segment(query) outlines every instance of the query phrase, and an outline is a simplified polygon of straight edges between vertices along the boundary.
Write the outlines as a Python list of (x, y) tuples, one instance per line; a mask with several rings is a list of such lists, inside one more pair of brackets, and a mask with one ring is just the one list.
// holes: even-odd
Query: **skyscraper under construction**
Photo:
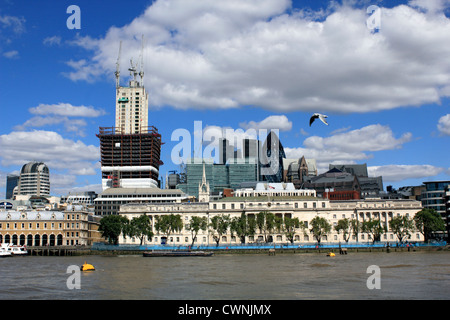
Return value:
[[(148, 94), (144, 88), (143, 55), (143, 49), (141, 52), (139, 72), (137, 70), (138, 65), (131, 60), (129, 86), (120, 86), (120, 68), (121, 44), (120, 46), (116, 72), (116, 108), (115, 127), (100, 127), (98, 137), (100, 141), (102, 184), (103, 190), (116, 187), (129, 188), (150, 188), (159, 186), (159, 167), (162, 163), (160, 159), (161, 145), (161, 137), (156, 127), (148, 125)], [(139, 74), (140, 80), (136, 79)]]

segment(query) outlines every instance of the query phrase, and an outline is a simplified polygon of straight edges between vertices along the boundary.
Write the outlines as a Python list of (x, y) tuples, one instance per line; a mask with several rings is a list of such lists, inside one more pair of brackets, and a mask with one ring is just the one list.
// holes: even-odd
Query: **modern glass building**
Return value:
[(186, 183), (178, 184), (177, 187), (188, 195), (198, 197), (198, 193), (199, 185), (202, 181), (203, 171), (203, 165), (205, 168), (206, 179), (210, 186), (210, 191), (217, 194), (225, 189), (235, 189), (239, 187), (242, 182), (253, 181), (257, 181), (258, 177), (258, 168), (256, 160), (252, 159), (231, 159), (225, 164), (215, 164), (212, 159), (190, 159), (186, 164)]
[(449, 226), (449, 222), (447, 210), (446, 197), (446, 189), (448, 189), (450, 185), (450, 181), (432, 181), (428, 182), (424, 182), (425, 187), (425, 191), (422, 192), (422, 207), (427, 208), (433, 209), (439, 213), (444, 220), (447, 228), (447, 234), (444, 236), (448, 239)]
[(286, 157), (283, 147), (277, 135), (274, 131), (270, 131), (262, 148), (262, 152), (260, 154), (260, 179), (258, 180), (274, 183), (283, 182), (283, 161)]
[(20, 176), (11, 174), (9, 175), (7, 175), (6, 192), (6, 199), (13, 199), (14, 188), (18, 186)]

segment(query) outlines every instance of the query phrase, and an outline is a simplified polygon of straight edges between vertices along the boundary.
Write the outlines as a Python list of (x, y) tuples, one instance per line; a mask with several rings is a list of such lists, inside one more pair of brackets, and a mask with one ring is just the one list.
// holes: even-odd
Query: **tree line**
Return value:
[[(240, 216), (232, 217), (228, 215), (218, 215), (211, 217), (209, 224), (207, 217), (192, 216), (185, 228), (191, 235), (193, 246), (199, 231), (209, 231), (216, 244), (219, 245), (221, 238), (228, 233), (239, 238), (241, 243), (245, 243), (247, 237), (258, 234), (264, 237), (264, 242), (271, 242), (274, 235), (284, 234), (289, 242), (293, 243), (296, 234), (301, 232), (305, 235), (310, 233), (319, 245), (323, 237), (331, 232), (333, 227), (326, 218), (317, 216), (310, 221), (308, 226), (306, 222), (301, 221), (297, 218), (286, 216), (284, 218), (269, 211), (262, 211), (255, 215), (247, 215), (243, 212)], [(120, 235), (139, 238), (141, 246), (145, 238), (152, 239), (154, 235), (150, 217), (144, 214), (138, 217), (133, 217), (130, 221), (126, 216), (116, 215), (105, 216), (101, 219), (99, 230), (104, 238), (111, 244), (117, 244)], [(445, 231), (445, 225), (443, 220), (435, 210), (426, 208), (415, 214), (414, 218), (403, 216), (393, 217), (389, 222), (389, 227), (401, 243), (407, 239), (412, 232), (419, 231), (424, 235), (425, 242), (435, 237), (436, 232)], [(360, 233), (369, 234), (373, 242), (380, 241), (381, 235), (387, 231), (385, 224), (378, 219), (369, 219), (362, 222), (356, 219), (345, 218), (338, 221), (334, 228), (337, 233), (342, 233), (344, 241), (348, 242), (351, 236), (355, 236), (357, 242)], [(182, 216), (178, 214), (169, 214), (155, 217), (154, 229), (157, 233), (167, 237), (183, 230)]]

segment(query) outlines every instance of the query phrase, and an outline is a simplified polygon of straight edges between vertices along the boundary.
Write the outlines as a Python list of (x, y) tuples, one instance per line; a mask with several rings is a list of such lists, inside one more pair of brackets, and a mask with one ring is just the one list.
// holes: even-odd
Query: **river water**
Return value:
[[(450, 296), (450, 252), (422, 252), (404, 252), (352, 253), (330, 257), (320, 253), (280, 254), (273, 256), (262, 254), (220, 254), (209, 257), (185, 257), (181, 258), (159, 257), (144, 257), (139, 255), (107, 256), (98, 255), (61, 257), (43, 256), (11, 257), (0, 259), (0, 300), (39, 300), (43, 299), (60, 300), (138, 300), (146, 299), (157, 300), (255, 300), (346, 299), (368, 300), (403, 299), (449, 300)], [(95, 266), (96, 271), (79, 273), (79, 289), (69, 289), (68, 285), (76, 283), (77, 272), (67, 272), (69, 267), (82, 265), (86, 261)], [(368, 289), (368, 278), (379, 274), (379, 288)], [(377, 274), (366, 270), (373, 265), (380, 267)]]

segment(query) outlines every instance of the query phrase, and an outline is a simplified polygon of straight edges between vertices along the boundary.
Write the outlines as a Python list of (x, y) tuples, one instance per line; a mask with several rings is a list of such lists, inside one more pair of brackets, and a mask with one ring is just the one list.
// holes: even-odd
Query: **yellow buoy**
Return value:
[(80, 268), (81, 271), (94, 271), (95, 269), (93, 265), (89, 264), (88, 264), (85, 262)]

